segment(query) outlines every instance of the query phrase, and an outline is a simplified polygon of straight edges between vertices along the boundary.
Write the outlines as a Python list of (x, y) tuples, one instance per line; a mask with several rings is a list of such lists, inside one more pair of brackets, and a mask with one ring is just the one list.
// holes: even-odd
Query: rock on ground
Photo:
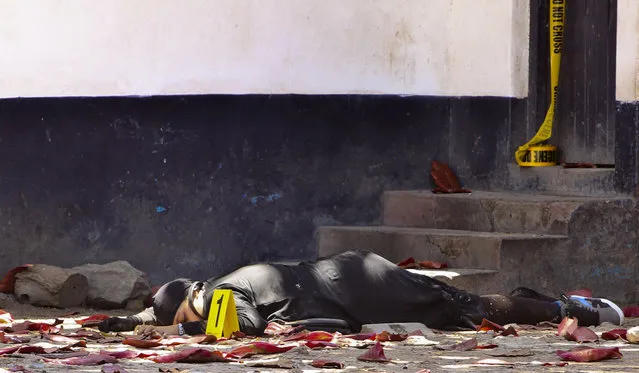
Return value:
[(62, 308), (81, 305), (85, 300), (89, 291), (89, 286), (87, 277), (73, 270), (42, 264), (36, 264), (27, 270), (17, 274), (14, 293), (18, 299), (22, 302), (40, 306), (46, 306)]
[(125, 261), (116, 261), (104, 265), (94, 264), (88, 264), (72, 268), (73, 271), (80, 273), (87, 277), (89, 285), (87, 301), (87, 306), (106, 309), (125, 308), (132, 310), (142, 309), (144, 301), (151, 293), (151, 288), (146, 274)]

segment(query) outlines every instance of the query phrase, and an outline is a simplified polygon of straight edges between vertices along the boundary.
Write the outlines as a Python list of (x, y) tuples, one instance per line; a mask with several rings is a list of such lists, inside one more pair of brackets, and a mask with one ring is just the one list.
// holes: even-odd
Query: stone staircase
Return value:
[[(629, 297), (628, 292), (634, 285), (620, 286), (622, 279), (615, 279), (614, 275), (590, 276), (596, 270), (604, 271), (609, 261), (605, 256), (608, 246), (616, 261), (624, 254), (618, 246), (618, 236), (605, 243), (603, 236), (615, 229), (615, 225), (632, 226), (638, 219), (628, 217), (627, 212), (635, 208), (633, 199), (626, 196), (557, 196), (503, 192), (486, 192), (476, 191), (471, 194), (434, 194), (429, 191), (388, 191), (383, 194), (382, 204), (383, 210), (382, 225), (349, 227), (332, 226), (320, 227), (317, 232), (319, 257), (353, 249), (370, 250), (394, 262), (398, 262), (412, 256), (417, 260), (445, 261), (450, 267), (445, 270), (413, 271), (441, 279), (453, 285), (475, 293), (507, 293), (519, 286), (526, 286), (550, 293), (586, 286), (596, 291), (606, 291), (609, 298), (639, 298), (636, 294)], [(584, 244), (593, 240), (604, 244), (588, 248)], [(600, 235), (591, 224), (602, 230)], [(626, 247), (628, 253), (636, 250)]]

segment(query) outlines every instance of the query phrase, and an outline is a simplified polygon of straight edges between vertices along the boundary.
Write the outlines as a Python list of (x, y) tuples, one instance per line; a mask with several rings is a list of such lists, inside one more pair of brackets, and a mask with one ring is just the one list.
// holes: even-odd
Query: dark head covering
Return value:
[(189, 290), (193, 282), (191, 279), (179, 278), (163, 285), (156, 293), (153, 298), (153, 309), (159, 325), (172, 325), (176, 312), (180, 305), (189, 294)]

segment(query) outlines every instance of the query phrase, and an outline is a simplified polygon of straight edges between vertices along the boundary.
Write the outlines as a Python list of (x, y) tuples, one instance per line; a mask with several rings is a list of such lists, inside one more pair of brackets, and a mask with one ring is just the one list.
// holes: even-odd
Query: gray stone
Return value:
[(408, 334), (417, 331), (421, 331), (424, 336), (434, 336), (434, 333), (428, 328), (424, 324), (415, 322), (403, 322), (401, 323), (388, 323), (368, 324), (364, 324), (361, 329), (360, 333), (375, 333), (379, 334), (385, 331), (392, 334)]
[(89, 288), (87, 277), (76, 271), (43, 264), (36, 264), (27, 270), (16, 274), (15, 288), (14, 293), (18, 300), (24, 303), (28, 303), (39, 306), (46, 306), (63, 308), (68, 307), (79, 306), (86, 300)]
[(87, 305), (95, 307), (108, 309), (113, 308), (139, 308), (142, 303), (151, 293), (151, 289), (146, 274), (125, 261), (116, 261), (104, 265), (94, 264), (87, 264), (73, 268), (74, 271), (81, 273), (87, 277), (89, 285), (87, 301)]

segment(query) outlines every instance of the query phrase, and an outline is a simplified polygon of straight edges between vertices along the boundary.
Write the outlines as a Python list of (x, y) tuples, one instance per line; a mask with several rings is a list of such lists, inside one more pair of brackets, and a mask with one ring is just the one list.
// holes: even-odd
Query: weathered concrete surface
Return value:
[[(475, 191), (470, 194), (434, 194), (430, 191), (418, 190), (416, 191), (386, 191), (383, 196), (383, 224), (389, 226), (468, 230), (472, 231), (551, 234), (564, 235), (568, 233), (568, 226), (573, 212), (586, 203), (599, 200), (595, 197), (560, 197), (548, 195)], [(629, 197), (616, 196), (609, 199), (628, 199)]]
[(500, 258), (503, 254), (517, 250), (524, 251), (533, 250), (545, 244), (564, 241), (566, 237), (558, 236), (464, 231), (378, 226), (374, 227), (323, 227), (318, 229), (319, 243), (319, 256), (325, 256), (349, 250), (368, 250), (394, 262), (399, 262), (413, 256), (417, 261), (426, 260), (445, 262), (452, 268), (501, 269)]
[(428, 171), (433, 158), (449, 163), (465, 184), (472, 188), (486, 187), (493, 180), (503, 180), (505, 165), (513, 159), (508, 145), (512, 123), (522, 119), (526, 110), (525, 100), (498, 98), (460, 98), (357, 96), (200, 96), (194, 97), (134, 98), (38, 99), (0, 101), (0, 273), (22, 263), (46, 263), (63, 267), (124, 260), (148, 274), (153, 285), (184, 275), (207, 279), (256, 261), (313, 258), (316, 254), (313, 236), (316, 226), (377, 224), (380, 220), (380, 196), (384, 190), (430, 188), (432, 184)]
[(511, 163), (508, 167), (508, 177), (506, 188), (497, 187), (498, 190), (539, 193), (566, 196), (613, 196), (617, 195), (614, 182), (615, 174), (615, 168), (565, 168), (562, 166), (548, 167), (523, 168)]

